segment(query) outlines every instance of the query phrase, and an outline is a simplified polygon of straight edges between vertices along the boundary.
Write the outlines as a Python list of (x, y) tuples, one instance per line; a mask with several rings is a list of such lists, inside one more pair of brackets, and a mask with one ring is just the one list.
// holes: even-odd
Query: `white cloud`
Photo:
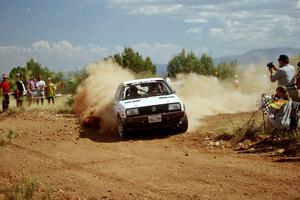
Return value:
[(133, 15), (137, 14), (146, 15), (166, 14), (173, 14), (179, 11), (182, 7), (182, 5), (178, 4), (174, 4), (176, 5), (162, 5), (156, 6), (148, 5), (150, 6), (139, 7), (135, 9), (132, 9), (129, 13)]
[(56, 42), (51, 43), (47, 41), (37, 41), (32, 44), (33, 49), (37, 51), (46, 51), (51, 52), (62, 53), (79, 52), (82, 48), (86, 49), (90, 49), (94, 48), (94, 46), (78, 47), (80, 46), (74, 47), (70, 42), (66, 41), (62, 41)]
[(300, 9), (300, 0), (297, 0), (296, 3), (296, 8)]
[(13, 67), (18, 66), (22, 66), (31, 58), (33, 58), (40, 62), (43, 65), (47, 66), (52, 69), (56, 70), (69, 69), (81, 68), (87, 64), (93, 61), (103, 57), (111, 54), (113, 52), (106, 48), (92, 44), (81, 46), (75, 46), (67, 41), (50, 42), (46, 41), (35, 41), (30, 48), (19, 47), (14, 45), (8, 46), (0, 46), (0, 58), (1, 62), (0, 65), (1, 69), (7, 70)]
[[(174, 19), (178, 19), (188, 24), (206, 24), (202, 28), (202, 33), (207, 33), (209, 38), (213, 41), (233, 42), (240, 41), (235, 45), (245, 45), (249, 44), (254, 46), (254, 41), (259, 45), (263, 46), (278, 41), (278, 46), (289, 44), (299, 44), (300, 26), (299, 10), (300, 8), (300, 0), (282, 2), (281, 0), (233, 0), (229, 1), (215, 0), (203, 0), (199, 1), (195, 0), (133, 0), (105, 0), (113, 8), (120, 8), (133, 15), (159, 15), (163, 14), (167, 17)], [(193, 33), (198, 32), (191, 27), (185, 33)]]
[(39, 50), (51, 50), (51, 48), (49, 42), (45, 41), (37, 41), (36, 43), (35, 41), (32, 45), (33, 49), (38, 51)]
[[(20, 47), (14, 45), (8, 46), (0, 46), (0, 67), (2, 72), (9, 72), (12, 67), (19, 66), (24, 66), (29, 59), (33, 58), (43, 65), (48, 67), (53, 70), (69, 70), (80, 69), (86, 65), (94, 61), (113, 54), (123, 52), (124, 46), (105, 47), (93, 44), (90, 44), (81, 46), (77, 46), (67, 41), (50, 42), (41, 40), (43, 41), (37, 41), (32, 44), (30, 48)], [(150, 57), (154, 63), (167, 63), (169, 59), (180, 51), (182, 47), (169, 43), (165, 44), (161, 43), (156, 43), (152, 44), (146, 43), (138, 43), (136, 44), (126, 45), (141, 53), (142, 57)]]
[(201, 18), (194, 18), (192, 19), (186, 19), (183, 21), (187, 23), (198, 24), (205, 23), (209, 20)]
[(223, 34), (224, 30), (223, 29), (214, 27), (215, 28), (211, 28), (209, 32), (211, 34), (209, 36), (213, 38), (221, 38)]
[(187, 30), (186, 31), (187, 34), (191, 34), (192, 33), (197, 34), (201, 33), (203, 29), (200, 27), (196, 28), (192, 28)]
[(167, 63), (171, 57), (179, 52), (182, 48), (183, 47), (173, 44), (168, 44), (156, 43), (152, 44), (146, 43), (138, 43), (140, 44), (136, 44), (132, 45), (132, 48), (135, 50), (140, 52), (143, 56), (147, 56), (151, 58), (155, 63)]

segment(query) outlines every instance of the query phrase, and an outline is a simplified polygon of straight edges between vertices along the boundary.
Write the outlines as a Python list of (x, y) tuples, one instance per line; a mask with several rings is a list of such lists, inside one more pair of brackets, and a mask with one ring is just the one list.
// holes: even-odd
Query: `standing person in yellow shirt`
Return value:
[(49, 106), (51, 102), (52, 99), (52, 103), (54, 106), (55, 102), (56, 88), (56, 87), (54, 83), (52, 83), (52, 79), (50, 78), (48, 78), (48, 82), (46, 86), (46, 97), (48, 101)]

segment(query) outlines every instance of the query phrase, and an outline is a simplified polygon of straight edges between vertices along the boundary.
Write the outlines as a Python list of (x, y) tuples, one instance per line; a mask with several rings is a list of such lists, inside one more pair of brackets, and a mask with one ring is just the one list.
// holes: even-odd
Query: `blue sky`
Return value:
[(91, 62), (108, 55), (121, 52), (124, 46), (129, 46), (142, 53), (143, 57), (150, 56), (155, 63), (167, 63), (170, 58), (184, 48), (197, 54), (207, 53), (214, 57), (238, 54), (254, 48), (289, 47), (300, 48), (300, 0), (283, 1), (279, 0), (233, 0), (229, 1), (215, 0), (0, 0), (0, 67), (3, 71), (8, 70), (15, 66), (24, 65), (29, 58), (33, 57), (43, 65), (55, 70), (78, 69)]

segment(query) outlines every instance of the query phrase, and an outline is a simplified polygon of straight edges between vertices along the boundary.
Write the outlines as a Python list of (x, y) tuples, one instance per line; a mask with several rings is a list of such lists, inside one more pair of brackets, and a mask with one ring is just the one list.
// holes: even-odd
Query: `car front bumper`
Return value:
[(123, 119), (122, 122), (124, 126), (129, 131), (149, 130), (153, 129), (168, 128), (177, 128), (180, 124), (185, 115), (185, 111), (173, 111), (175, 112), (160, 113), (161, 115), (161, 122), (149, 123), (148, 115), (136, 116)]

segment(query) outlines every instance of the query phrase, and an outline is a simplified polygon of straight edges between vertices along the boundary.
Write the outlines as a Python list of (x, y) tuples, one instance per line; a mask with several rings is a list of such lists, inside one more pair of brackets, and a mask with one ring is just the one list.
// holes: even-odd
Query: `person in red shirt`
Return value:
[(3, 97), (2, 104), (2, 108), (3, 112), (6, 112), (8, 110), (9, 106), (9, 99), (10, 87), (10, 83), (9, 83), (7, 74), (3, 74), (2, 78), (3, 78), (2, 82), (0, 84), (0, 88), (2, 92)]

